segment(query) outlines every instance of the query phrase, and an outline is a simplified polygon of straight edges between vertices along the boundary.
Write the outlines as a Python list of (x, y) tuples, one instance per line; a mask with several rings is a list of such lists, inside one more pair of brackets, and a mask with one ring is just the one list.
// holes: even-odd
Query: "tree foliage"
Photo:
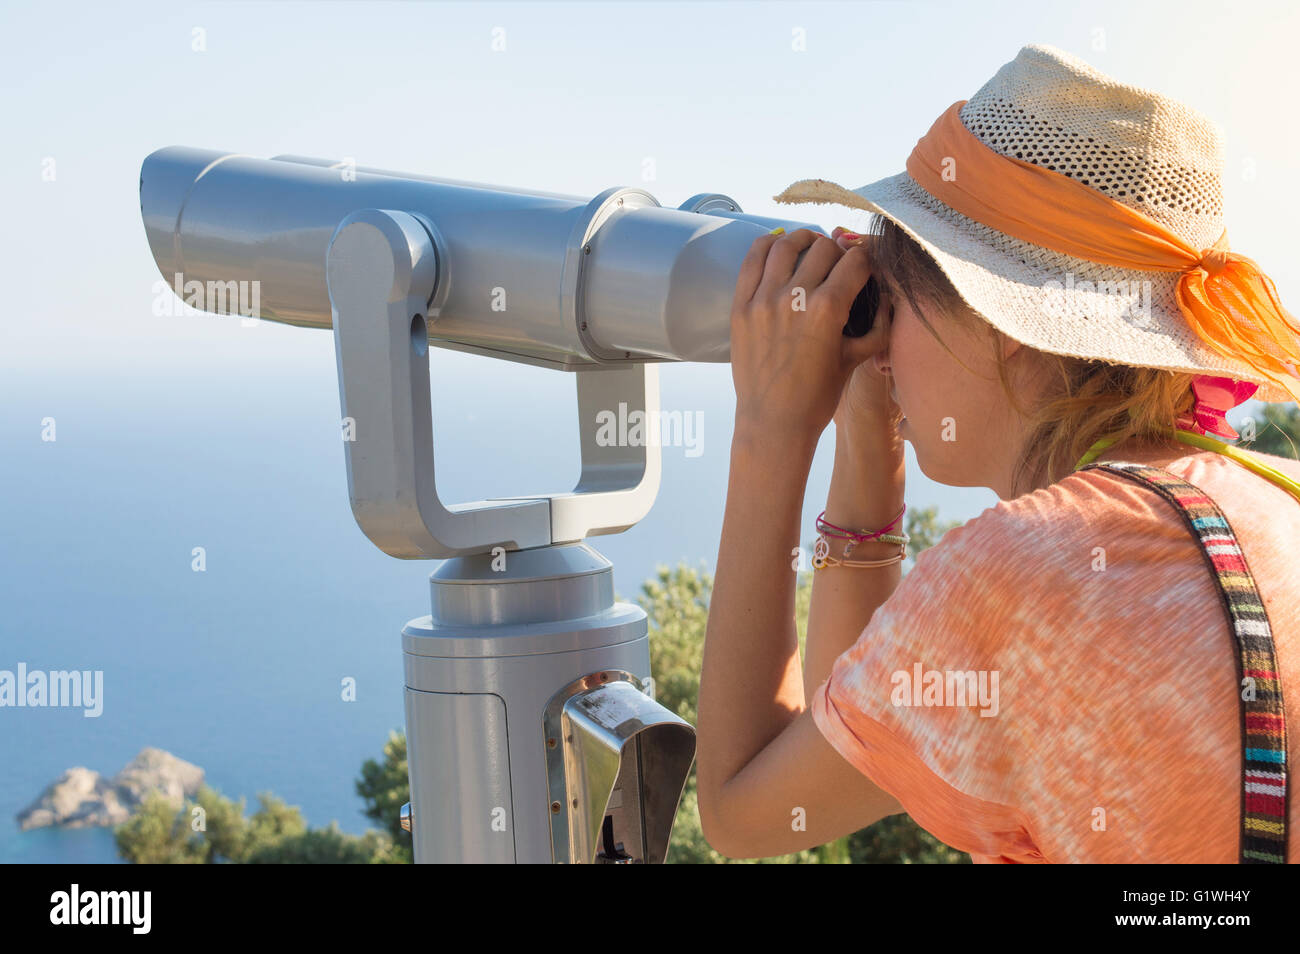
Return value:
[[(1254, 442), (1240, 441), (1240, 447), (1291, 459), (1300, 459), (1300, 406), (1293, 404), (1264, 404), (1261, 415), (1254, 415), (1256, 436)], [(1244, 433), (1244, 427), (1238, 427), (1238, 431)]]
[(187, 799), (179, 808), (157, 793), (150, 794), (135, 815), (114, 831), (118, 854), (128, 862), (144, 864), (225, 863), (296, 863), (333, 864), (398, 863), (411, 861), (409, 844), (396, 843), (386, 832), (370, 831), (359, 837), (342, 832), (335, 821), (320, 829), (309, 829), (297, 808), (268, 793), (259, 794), (259, 808), (250, 816), (245, 816), (245, 799), (234, 802), (205, 784), (194, 799)]
[(410, 862), (413, 858), (410, 836), (401, 829), (400, 812), (402, 805), (409, 801), (409, 783), (405, 732), (392, 731), (384, 747), (382, 761), (368, 760), (362, 766), (360, 779), (355, 782), (357, 793), (365, 804), (364, 812), (367, 817), (378, 823), (391, 841), (399, 860)]

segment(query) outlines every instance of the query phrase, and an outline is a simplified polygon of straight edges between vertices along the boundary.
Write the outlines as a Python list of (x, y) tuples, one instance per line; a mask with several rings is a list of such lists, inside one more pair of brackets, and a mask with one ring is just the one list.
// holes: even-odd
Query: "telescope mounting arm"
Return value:
[(444, 506), (437, 493), (434, 464), (427, 321), (447, 292), (446, 246), (433, 223), (424, 216), (396, 210), (363, 209), (349, 214), (335, 230), (326, 255), (326, 273), (332, 314), (343, 420), (349, 495), (355, 520), (368, 538), (388, 555), (408, 559), (442, 559), (488, 552), (499, 546), (509, 550), (576, 542), (588, 536), (620, 532), (634, 525), (649, 511), (658, 490), (662, 467), (658, 440), (603, 445), (597, 441), (594, 423), (599, 410), (619, 411), (620, 402), (647, 415), (659, 405), (658, 372), (653, 363), (597, 364), (576, 373), (582, 465), (578, 483), (570, 493), (497, 498)]

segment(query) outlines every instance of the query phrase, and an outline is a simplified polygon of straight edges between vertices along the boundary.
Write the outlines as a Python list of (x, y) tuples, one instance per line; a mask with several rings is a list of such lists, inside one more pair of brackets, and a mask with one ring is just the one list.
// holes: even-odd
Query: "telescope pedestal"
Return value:
[(446, 561), (431, 577), (432, 613), (409, 622), (403, 630), (408, 765), (411, 782), (410, 824), (417, 862), (547, 863), (573, 861), (663, 862), (672, 821), (694, 752), (693, 729), (640, 691), (650, 676), (646, 613), (639, 606), (614, 600), (612, 564), (590, 546), (580, 543), (456, 558)]
[[(445, 558), (431, 577), (432, 613), (408, 623), (403, 633), (408, 764), (412, 801), (404, 808), (403, 827), (412, 832), (416, 862), (664, 862), (673, 819), (694, 755), (694, 728), (640, 691), (650, 678), (646, 613), (634, 605), (614, 602), (611, 564), (581, 539), (630, 527), (650, 508), (659, 482), (658, 444), (606, 445), (582, 428), (582, 475), (573, 492), (444, 505), (437, 493), (432, 442), (426, 315), (434, 312), (447, 287), (447, 247), (433, 221), (396, 210), (362, 209), (341, 221), (329, 245), (326, 272), (332, 306), (343, 416), (355, 424), (355, 439), (346, 445), (350, 497), (357, 522), (372, 541), (393, 556)], [(620, 401), (646, 410), (658, 405), (657, 378), (644, 364), (586, 373), (577, 380), (579, 411), (584, 423)]]

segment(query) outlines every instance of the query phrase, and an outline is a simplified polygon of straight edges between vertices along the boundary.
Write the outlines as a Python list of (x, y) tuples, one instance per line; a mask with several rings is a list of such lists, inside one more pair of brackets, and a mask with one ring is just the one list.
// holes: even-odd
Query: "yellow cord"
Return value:
[(1095, 460), (1098, 456), (1118, 440), (1118, 436), (1099, 439), (1092, 446), (1078, 462), (1073, 470), (1076, 471)]
[[(1177, 428), (1171, 428), (1172, 436), (1185, 444), (1221, 453), (1281, 487), (1300, 501), (1300, 483), (1268, 464), (1254, 457), (1244, 450), (1207, 436)], [(1094, 460), (1117, 441), (1118, 436), (1099, 439), (1074, 467), (1075, 471)]]

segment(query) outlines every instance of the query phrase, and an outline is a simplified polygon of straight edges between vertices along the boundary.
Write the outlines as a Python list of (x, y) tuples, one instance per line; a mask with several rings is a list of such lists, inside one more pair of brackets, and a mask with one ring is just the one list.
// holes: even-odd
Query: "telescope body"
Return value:
[(256, 295), (207, 295), (199, 303), (203, 311), (246, 313), (249, 301), (257, 302), (258, 317), (305, 327), (331, 328), (331, 301), (326, 280), (326, 254), (338, 225), (350, 214), (363, 209), (401, 210), (417, 218), (430, 234), (436, 257), (436, 283), (426, 314), (427, 337), (433, 345), (566, 370), (649, 361), (729, 361), (730, 312), (738, 269), (755, 238), (781, 224), (788, 229), (820, 227), (744, 214), (726, 195), (696, 195), (679, 209), (663, 208), (650, 193), (636, 188), (611, 188), (592, 198), (395, 173), (295, 156), (264, 159), (177, 146), (153, 152), (143, 163), (139, 189), (147, 240), (165, 283), (179, 290), (253, 286)]
[[(601, 416), (658, 412), (657, 361), (729, 361), (731, 308), (739, 269), (754, 240), (777, 225), (798, 229), (795, 222), (745, 215), (728, 196), (701, 192), (673, 210), (642, 189), (614, 187), (592, 198), (394, 172), (295, 156), (271, 159), (171, 146), (147, 156), (140, 171), (141, 212), (150, 249), (166, 286), (199, 310), (334, 330), (351, 503), (358, 524), (377, 547), (399, 558), (439, 558), (567, 543), (626, 529), (647, 513), (659, 485), (659, 450), (644, 440), (609, 442), (598, 427)], [(604, 372), (576, 375), (582, 471), (574, 490), (446, 505), (437, 495), (429, 402), (428, 344), (562, 370)]]

